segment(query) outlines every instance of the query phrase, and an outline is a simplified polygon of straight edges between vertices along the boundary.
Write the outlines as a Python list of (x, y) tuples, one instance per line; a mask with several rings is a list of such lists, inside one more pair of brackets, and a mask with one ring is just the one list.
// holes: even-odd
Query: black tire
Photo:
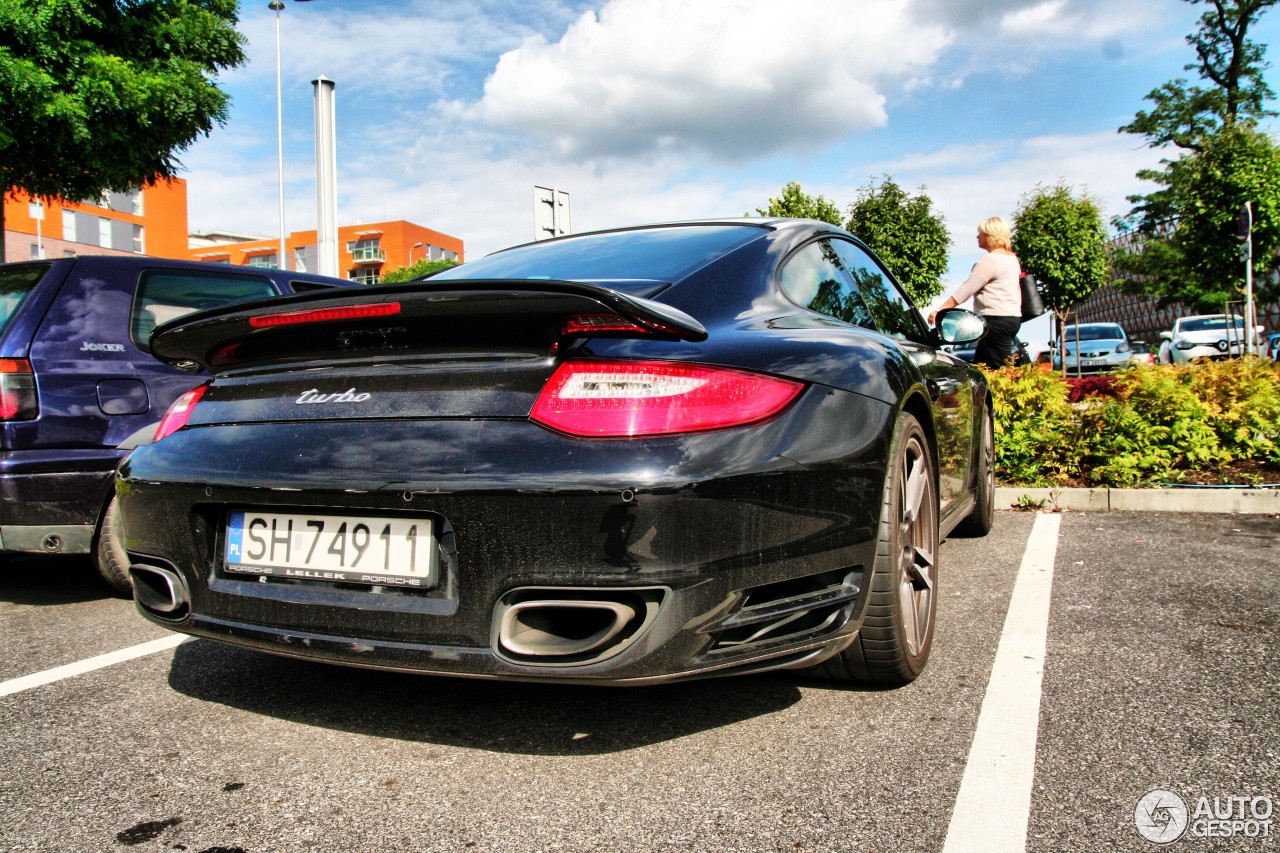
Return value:
[(982, 432), (978, 454), (978, 466), (975, 478), (975, 506), (971, 514), (957, 525), (956, 532), (962, 535), (978, 537), (987, 535), (993, 527), (995, 502), (994, 445), (994, 430), (993, 417), (990, 409), (984, 401), (982, 415)]
[(123, 546), (123, 533), (116, 498), (112, 496), (103, 514), (94, 553), (96, 567), (101, 576), (114, 590), (132, 598), (133, 592), (132, 582), (128, 572), (129, 561)]
[(932, 454), (927, 436), (917, 419), (906, 411), (899, 415), (890, 454), (890, 463), (883, 494), (875, 560), (870, 578), (867, 609), (859, 634), (843, 652), (812, 669), (812, 674), (843, 681), (857, 681), (896, 687), (913, 681), (922, 671), (930, 654), (936, 611), (936, 577), (939, 536), (939, 503)]

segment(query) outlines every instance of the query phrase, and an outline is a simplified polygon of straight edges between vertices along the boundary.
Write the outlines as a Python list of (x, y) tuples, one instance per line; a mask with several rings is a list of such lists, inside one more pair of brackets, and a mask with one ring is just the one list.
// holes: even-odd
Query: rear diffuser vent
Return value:
[(710, 652), (740, 650), (778, 641), (831, 632), (844, 624), (851, 614), (853, 604), (861, 590), (863, 575), (862, 567), (852, 567), (747, 589), (739, 608), (710, 632), (713, 642)]

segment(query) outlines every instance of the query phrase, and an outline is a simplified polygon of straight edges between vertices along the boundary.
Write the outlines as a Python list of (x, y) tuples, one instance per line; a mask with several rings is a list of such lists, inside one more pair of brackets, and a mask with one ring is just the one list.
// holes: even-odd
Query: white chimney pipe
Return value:
[(313, 80), (316, 146), (316, 173), (318, 210), (317, 221), (317, 272), (322, 275), (339, 276), (338, 259), (337, 199), (336, 188), (336, 155), (335, 82), (323, 76)]

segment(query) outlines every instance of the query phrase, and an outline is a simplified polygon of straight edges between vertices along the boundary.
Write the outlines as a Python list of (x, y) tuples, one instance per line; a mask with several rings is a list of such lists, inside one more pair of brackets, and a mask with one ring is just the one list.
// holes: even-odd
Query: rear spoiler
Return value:
[(570, 337), (632, 337), (692, 341), (705, 341), (708, 332), (697, 320), (673, 307), (645, 298), (625, 294), (601, 284), (547, 280), (458, 280), (450, 279), (312, 292), (238, 304), (186, 315), (157, 327), (150, 338), (151, 354), (168, 364), (194, 373), (317, 359), (422, 353), (495, 353), (546, 354)]

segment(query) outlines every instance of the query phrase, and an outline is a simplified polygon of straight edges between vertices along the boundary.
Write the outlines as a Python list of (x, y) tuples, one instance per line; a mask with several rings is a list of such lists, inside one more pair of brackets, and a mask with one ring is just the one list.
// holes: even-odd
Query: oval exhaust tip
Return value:
[(502, 614), (499, 631), (499, 641), (502, 647), (518, 655), (534, 657), (566, 657), (586, 654), (609, 645), (638, 615), (636, 608), (624, 602), (601, 600), (530, 600), (513, 604)]
[(181, 579), (175, 572), (151, 565), (134, 564), (129, 567), (129, 574), (133, 582), (135, 598), (139, 606), (158, 617), (172, 620), (184, 618), (189, 606)]

